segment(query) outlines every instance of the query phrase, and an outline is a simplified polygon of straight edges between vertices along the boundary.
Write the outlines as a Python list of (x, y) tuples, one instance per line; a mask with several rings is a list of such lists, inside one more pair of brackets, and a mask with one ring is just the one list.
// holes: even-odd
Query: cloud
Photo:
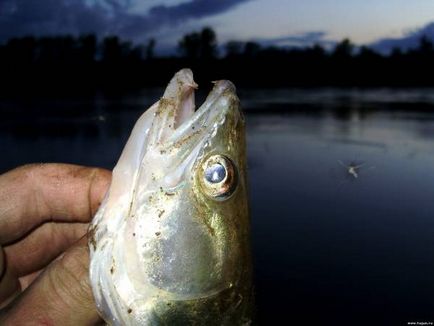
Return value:
[(192, 19), (198, 19), (223, 13), (248, 0), (192, 0), (172, 6), (160, 5), (152, 7), (146, 14), (139, 14), (128, 11), (135, 3), (131, 0), (54, 0), (2, 0), (0, 4), (0, 42), (16, 36), (33, 35), (47, 35), (93, 33), (100, 35), (115, 34), (123, 37), (137, 40), (165, 26), (176, 26)]
[(292, 34), (280, 37), (254, 40), (264, 46), (275, 46), (298, 47), (304, 47), (311, 46), (317, 44), (327, 47), (335, 45), (336, 41), (331, 40), (327, 39), (327, 32), (323, 31), (312, 31), (303, 33), (296, 34)]
[(131, 36), (139, 30), (154, 30), (163, 26), (175, 26), (192, 19), (198, 19), (223, 13), (244, 2), (251, 1), (249, 0), (193, 0), (172, 6), (162, 5), (155, 6), (151, 8), (146, 16), (141, 16), (135, 15), (134, 17), (130, 16), (125, 21), (119, 28), (118, 33), (122, 35), (127, 35)]
[(424, 36), (434, 42), (434, 21), (417, 30), (409, 32), (401, 38), (389, 38), (381, 39), (371, 44), (370, 47), (379, 52), (385, 54), (389, 54), (395, 48), (399, 48), (403, 50), (407, 50), (416, 48), (419, 44), (421, 38)]
[(227, 11), (236, 5), (241, 4), (239, 3), (250, 1), (248, 0), (195, 0), (187, 2), (174, 6), (163, 6), (165, 5), (156, 6), (150, 9), (149, 14), (156, 17), (160, 18), (165, 18), (174, 22), (177, 21), (183, 20), (187, 18), (200, 18), (217, 14), (222, 13)]

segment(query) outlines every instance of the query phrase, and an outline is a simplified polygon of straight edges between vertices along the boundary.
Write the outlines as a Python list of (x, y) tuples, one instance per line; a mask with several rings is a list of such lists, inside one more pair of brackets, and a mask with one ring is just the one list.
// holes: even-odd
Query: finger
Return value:
[[(12, 269), (7, 267), (6, 259), (3, 259), (3, 268), (0, 272), (0, 309), (11, 301), (15, 296), (19, 294), (21, 290), (20, 283), (19, 283), (15, 273)], [(3, 256), (3, 253), (0, 247), (0, 256)]]
[(0, 324), (5, 325), (24, 325), (30, 321), (38, 325), (88, 325), (97, 323), (100, 319), (96, 310), (89, 281), (88, 274), (89, 255), (85, 237), (81, 242), (68, 250), (63, 257), (55, 261), (39, 276), (37, 280), (12, 303), (2, 317), (0, 317)]
[(0, 244), (0, 279), (1, 279), (4, 273), (6, 267), (5, 264), (5, 255), (2, 247)]
[(13, 268), (16, 273), (19, 277), (42, 269), (79, 239), (86, 234), (88, 227), (88, 223), (45, 223), (22, 240), (9, 246), (4, 247), (8, 264), (8, 268)]
[(37, 164), (20, 167), (0, 176), (0, 244), (4, 244), (18, 239), (37, 226), (47, 221), (80, 222), (88, 222), (96, 211), (108, 187), (110, 180), (110, 172), (106, 170), (65, 164)]

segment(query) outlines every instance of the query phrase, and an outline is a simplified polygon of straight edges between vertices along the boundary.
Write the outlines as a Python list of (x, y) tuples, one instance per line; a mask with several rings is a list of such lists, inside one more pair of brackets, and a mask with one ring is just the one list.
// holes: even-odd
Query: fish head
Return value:
[[(150, 160), (147, 164), (149, 170), (145, 170), (146, 182), (139, 182), (143, 188), (139, 193), (138, 206), (146, 209), (152, 216), (143, 218), (143, 229), (148, 228), (148, 236), (143, 241), (149, 249), (141, 253), (147, 255), (147, 274), (153, 284), (180, 299), (191, 299), (208, 296), (232, 286), (237, 276), (240, 253), (238, 234), (240, 228), (237, 223), (245, 224), (245, 221), (239, 221), (247, 212), (237, 212), (238, 207), (246, 209), (245, 179), (244, 126), (234, 85), (228, 81), (218, 81), (202, 106), (194, 113), (194, 96), (193, 91), (195, 87), (190, 70), (181, 70), (172, 80), (159, 104), (154, 117), (154, 126), (150, 130), (147, 154)], [(140, 193), (151, 192), (152, 204), (147, 206)], [(148, 215), (142, 211), (137, 217)]]
[(92, 222), (93, 233), (91, 249), (91, 278), (97, 303), (100, 302), (100, 310), (121, 313), (127, 307), (133, 307), (136, 314), (146, 315), (145, 309), (157, 300), (183, 301), (204, 299), (236, 287), (242, 282), (243, 274), (249, 264), (248, 225), (244, 120), (239, 107), (239, 102), (234, 85), (228, 81), (217, 81), (204, 103), (195, 112), (194, 107), (194, 91), (197, 86), (189, 69), (183, 69), (174, 76), (161, 99), (143, 114), (136, 124), (113, 173), (112, 183), (105, 201)]

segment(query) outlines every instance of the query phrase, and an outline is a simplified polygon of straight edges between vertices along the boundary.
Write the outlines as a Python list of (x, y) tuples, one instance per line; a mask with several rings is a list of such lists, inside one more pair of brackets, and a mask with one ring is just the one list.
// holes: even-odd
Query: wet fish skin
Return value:
[[(244, 123), (233, 83), (219, 80), (203, 105), (194, 113), (192, 109), (195, 84), (190, 70), (184, 69), (177, 73), (168, 86), (162, 99), (145, 112), (137, 123), (113, 173), (112, 185), (90, 228), (89, 243), (91, 255), (90, 278), (98, 309), (107, 323), (117, 325), (244, 325), (251, 323), (253, 303), (246, 170), (246, 151)], [(208, 166), (217, 167), (217, 172), (224, 170), (225, 179), (220, 183), (208, 182)]]

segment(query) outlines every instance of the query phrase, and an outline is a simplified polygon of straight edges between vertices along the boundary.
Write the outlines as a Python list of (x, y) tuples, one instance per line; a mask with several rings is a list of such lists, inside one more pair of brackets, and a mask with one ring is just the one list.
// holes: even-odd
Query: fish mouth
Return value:
[(214, 81), (214, 86), (201, 106), (195, 111), (195, 91), (198, 87), (193, 78), (193, 72), (189, 69), (181, 69), (172, 79), (167, 87), (163, 96), (160, 100), (155, 116), (151, 134), (155, 136), (151, 143), (165, 148), (192, 145), (193, 141), (197, 143), (200, 139), (209, 138), (213, 133), (218, 125), (222, 124), (231, 110), (237, 110), (239, 101), (236, 95), (236, 89), (232, 82), (225, 80)]
[[(232, 82), (224, 80), (213, 81), (214, 86), (204, 102), (196, 111), (195, 108), (195, 96), (194, 91), (199, 87), (193, 80), (193, 75), (191, 69), (184, 69), (179, 72), (184, 80), (178, 80), (178, 83), (185, 84), (184, 88), (180, 93), (180, 104), (177, 108), (175, 127), (178, 132), (176, 133), (182, 133), (184, 130), (197, 125), (199, 121), (203, 123), (208, 122), (224, 111), (229, 108), (229, 101), (231, 97), (235, 97), (236, 89)], [(175, 75), (175, 78), (179, 77)]]

